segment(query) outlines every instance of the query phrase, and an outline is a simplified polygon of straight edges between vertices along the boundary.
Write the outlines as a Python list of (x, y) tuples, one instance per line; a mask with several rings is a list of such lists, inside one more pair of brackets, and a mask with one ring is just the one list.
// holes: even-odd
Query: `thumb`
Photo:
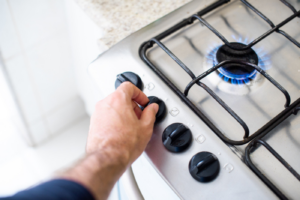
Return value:
[(144, 125), (152, 127), (154, 126), (154, 123), (156, 119), (156, 115), (157, 113), (159, 108), (158, 104), (154, 103), (153, 103), (149, 105), (143, 110), (143, 111), (140, 119)]

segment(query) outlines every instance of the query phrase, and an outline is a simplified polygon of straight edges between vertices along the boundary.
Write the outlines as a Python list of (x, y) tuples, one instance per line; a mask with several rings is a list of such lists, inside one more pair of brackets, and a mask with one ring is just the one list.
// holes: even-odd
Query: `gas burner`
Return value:
[[(221, 67), (206, 78), (213, 84), (221, 91), (231, 94), (236, 95), (245, 95), (261, 86), (265, 80), (262, 75), (252, 68), (244, 65), (238, 64), (228, 64)], [(245, 50), (241, 51), (232, 49), (226, 45), (214, 44), (207, 53), (208, 53), (204, 62), (204, 71), (208, 70), (223, 61), (228, 60), (239, 60), (255, 64), (259, 67), (264, 70), (268, 70), (272, 65), (271, 65), (269, 56), (266, 52), (263, 47)], [(241, 37), (238, 38), (233, 38), (237, 40), (237, 42), (229, 43), (233, 46), (237, 48), (243, 48), (248, 39), (244, 39)]]
[[(228, 64), (221, 67), (216, 71), (222, 79), (226, 81), (227, 82), (234, 84), (247, 84), (253, 79), (256, 77), (257, 71), (251, 67), (240, 64)], [(256, 53), (253, 49), (241, 50), (235, 50), (231, 48), (226, 45), (222, 45), (217, 51), (216, 55), (216, 59), (217, 63), (219, 63), (226, 60), (239, 60), (251, 63), (257, 65), (258, 65), (259, 61), (259, 59)], [(236, 42), (232, 42), (231, 45), (236, 48), (242, 48), (246, 46), (245, 44), (240, 43)]]

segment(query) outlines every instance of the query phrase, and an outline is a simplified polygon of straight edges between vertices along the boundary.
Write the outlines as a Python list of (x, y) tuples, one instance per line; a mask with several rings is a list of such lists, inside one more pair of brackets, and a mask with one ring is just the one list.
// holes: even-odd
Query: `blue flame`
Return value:
[[(245, 84), (249, 84), (251, 80), (255, 79), (258, 72), (256, 70), (249, 74), (238, 75), (231, 73), (221, 68), (218, 69), (219, 75), (220, 79), (221, 77), (224, 81), (229, 82), (229, 81), (233, 84), (237, 85), (242, 86)], [(270, 69), (271, 67), (270, 58), (268, 54), (266, 53), (262, 47), (259, 48), (253, 47), (253, 50), (257, 53), (258, 57), (258, 65), (261, 69), (266, 70)], [(223, 45), (219, 44), (214, 44), (208, 51), (206, 56), (207, 60), (208, 63), (213, 66), (217, 65), (218, 63), (216, 56), (218, 49)], [(247, 38), (237, 37), (233, 34), (232, 37), (235, 41), (240, 43), (247, 44), (251, 41)]]
[(267, 53), (262, 47), (258, 48), (257, 47), (253, 47), (253, 50), (257, 53), (258, 57), (258, 65), (261, 69), (266, 70), (270, 69), (271, 67), (270, 57)]

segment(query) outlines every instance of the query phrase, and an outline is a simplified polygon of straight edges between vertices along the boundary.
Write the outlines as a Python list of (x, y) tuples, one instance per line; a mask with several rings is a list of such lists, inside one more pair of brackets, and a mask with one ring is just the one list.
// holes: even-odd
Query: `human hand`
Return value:
[(147, 96), (130, 82), (125, 82), (118, 87), (116, 91), (97, 103), (95, 112), (91, 119), (89, 134), (86, 149), (88, 153), (95, 153), (103, 151), (108, 152), (113, 159), (115, 157), (122, 160), (123, 164), (128, 165), (130, 164), (139, 157), (145, 148), (151, 137), (155, 120), (155, 116), (158, 110), (158, 105), (154, 103), (149, 105), (142, 111), (137, 104), (144, 106), (149, 102)]
[(83, 159), (75, 166), (70, 169), (60, 176), (60, 178), (71, 180), (79, 183), (85, 186), (93, 195), (95, 199), (104, 200), (108, 198), (109, 194), (116, 182), (129, 165), (142, 153), (151, 137), (155, 120), (155, 116), (158, 110), (158, 105), (153, 103), (147, 106), (142, 112), (138, 105), (145, 106), (149, 101), (145, 94), (132, 84), (126, 81), (120, 85), (115, 92), (97, 103), (94, 114), (91, 119), (90, 127), (86, 149), (87, 153)]

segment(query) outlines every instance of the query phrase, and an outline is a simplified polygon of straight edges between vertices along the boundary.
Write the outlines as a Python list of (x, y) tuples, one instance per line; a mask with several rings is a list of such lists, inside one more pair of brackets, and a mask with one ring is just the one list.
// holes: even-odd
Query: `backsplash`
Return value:
[(78, 94), (73, 67), (71, 51), (64, 5), (64, 1), (58, 0), (28, 0), (24, 1), (12, 0), (0, 0), (0, 50), (3, 58), (4, 66), (11, 84), (19, 105), (32, 139), (29, 143), (33, 146), (41, 143), (80, 119), (86, 115), (84, 108), (83, 103)]

